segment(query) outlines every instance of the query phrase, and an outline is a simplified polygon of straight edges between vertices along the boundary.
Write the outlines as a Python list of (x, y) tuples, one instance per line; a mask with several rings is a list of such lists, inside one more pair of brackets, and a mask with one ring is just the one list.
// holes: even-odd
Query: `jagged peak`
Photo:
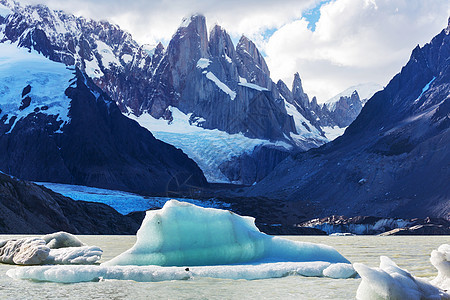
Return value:
[(450, 16), (448, 19), (448, 25), (446, 29), (445, 30), (446, 34), (449, 35), (450, 33)]
[(196, 13), (186, 17), (184, 17), (179, 27), (179, 28), (183, 28), (193, 26), (192, 24), (195, 24), (204, 23), (206, 27), (206, 19), (204, 15), (197, 13)]

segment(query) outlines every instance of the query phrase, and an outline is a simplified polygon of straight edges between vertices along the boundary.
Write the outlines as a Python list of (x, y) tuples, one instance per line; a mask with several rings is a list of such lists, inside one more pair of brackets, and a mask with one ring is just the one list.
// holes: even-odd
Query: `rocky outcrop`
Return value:
[(7, 234), (29, 234), (50, 233), (58, 231), (63, 231), (75, 234), (135, 234), (141, 223), (131, 217), (121, 215), (110, 207), (104, 204), (80, 201), (74, 201), (41, 186), (25, 181), (18, 180), (7, 175), (0, 173), (0, 232)]
[(230, 160), (223, 163), (219, 166), (222, 173), (233, 182), (239, 182), (246, 185), (250, 185), (263, 179), (268, 174), (284, 159), (289, 156), (289, 151), (282, 147), (264, 146), (258, 146), (250, 153), (246, 153), (238, 157), (234, 157)]
[(440, 234), (445, 235), (450, 233), (450, 221), (443, 219), (430, 218), (420, 219), (409, 219), (387, 218), (368, 216), (359, 216), (348, 218), (344, 216), (332, 216), (324, 218), (318, 218), (296, 225), (299, 227), (313, 228), (321, 230), (328, 234), (343, 233), (348, 233), (362, 235), (372, 235), (376, 234), (387, 235), (421, 235), (438, 235)]
[(314, 202), (315, 216), (339, 214), (379, 215), (404, 218), (434, 216), (448, 219), (450, 211), (449, 201), (450, 195), (450, 186), (447, 181), (450, 176), (450, 169), (446, 167), (450, 162), (448, 147), (450, 139), (449, 120), (450, 69), (449, 52), (450, 39), (448, 31), (444, 30), (428, 44), (415, 48), (407, 65), (394, 77), (383, 91), (379, 91), (368, 101), (357, 118), (347, 129), (344, 135), (325, 146), (289, 157), (279, 164), (275, 170), (259, 183), (248, 190), (247, 196), (265, 196), (279, 201)]

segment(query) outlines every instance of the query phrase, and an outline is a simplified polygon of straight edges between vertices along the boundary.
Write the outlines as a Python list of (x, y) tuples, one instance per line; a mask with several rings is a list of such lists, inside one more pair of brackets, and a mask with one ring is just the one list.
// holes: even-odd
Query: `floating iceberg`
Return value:
[(107, 279), (132, 280), (146, 282), (169, 280), (183, 280), (200, 277), (249, 280), (281, 277), (295, 275), (336, 278), (349, 278), (356, 274), (351, 264), (333, 248), (325, 245), (297, 242), (267, 235), (259, 231), (254, 224), (254, 219), (250, 217), (242, 217), (229, 211), (210, 208), (203, 208), (187, 203), (171, 200), (165, 204), (162, 209), (148, 212), (137, 234), (137, 242), (132, 248), (100, 266), (59, 266), (25, 267), (8, 270), (7, 275), (13, 278), (68, 283), (92, 281)]
[(438, 271), (438, 275), (435, 279), (431, 281), (431, 283), (446, 291), (450, 293), (450, 244), (443, 244), (436, 250), (432, 251), (430, 260), (433, 265)]
[(101, 259), (102, 251), (100, 248), (94, 246), (88, 247), (74, 236), (65, 232), (58, 232), (52, 234), (46, 235), (40, 238), (30, 238), (12, 239), (0, 241), (0, 262), (9, 264), (26, 265), (57, 264), (93, 264)]
[(353, 264), (354, 268), (362, 278), (362, 280), (358, 288), (356, 298), (360, 300), (379, 299), (385, 299), (398, 300), (407, 299), (411, 300), (432, 299), (450, 299), (450, 294), (445, 292), (449, 290), (450, 266), (450, 245), (443, 245), (438, 248), (440, 249), (432, 251), (431, 262), (438, 270), (438, 276), (431, 283), (423, 279), (415, 277), (405, 270), (401, 269), (391, 260), (387, 257), (383, 256), (380, 257), (380, 268), (371, 268), (359, 263)]
[(137, 242), (132, 248), (103, 264), (104, 266), (123, 265), (193, 266), (217, 265), (272, 262), (304, 262), (319, 261), (333, 263), (350, 263), (333, 248), (326, 245), (292, 241), (277, 237), (273, 237), (260, 232), (254, 224), (254, 218), (248, 217), (243, 217), (226, 210), (199, 207), (188, 203), (171, 200), (166, 203), (162, 209), (147, 212), (146, 216), (137, 234)]
[(345, 278), (352, 277), (355, 273), (351, 265), (342, 263), (337, 264), (333, 264), (326, 262), (282, 262), (278, 263), (268, 263), (252, 265), (237, 265), (203, 266), (185, 268), (185, 267), (138, 266), (77, 266), (73, 265), (57, 266), (22, 267), (8, 270), (7, 275), (12, 278), (17, 279), (25, 279), (37, 281), (44, 281), (64, 283), (71, 283), (97, 281), (101, 279), (130, 280), (141, 282), (153, 282), (169, 280), (185, 280), (202, 277), (229, 279), (244, 279), (249, 280), (273, 278), (278, 278), (290, 275), (298, 275), (312, 277), (316, 277)]

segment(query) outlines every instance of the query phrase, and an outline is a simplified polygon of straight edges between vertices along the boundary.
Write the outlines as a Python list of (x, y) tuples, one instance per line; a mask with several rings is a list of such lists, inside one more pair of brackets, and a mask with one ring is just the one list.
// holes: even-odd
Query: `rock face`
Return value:
[(366, 104), (357, 118), (347, 129), (343, 136), (320, 148), (296, 155), (285, 160), (270, 174), (257, 185), (249, 189), (247, 196), (265, 195), (270, 198), (297, 202), (310, 201), (319, 216), (338, 214), (352, 214), (405, 217), (423, 217), (430, 216), (448, 219), (450, 211), (450, 186), (447, 181), (450, 176), (449, 162), (450, 122), (449, 116), (450, 108), (449, 100), (450, 90), (450, 46), (449, 27), (422, 48), (415, 48), (408, 63), (390, 82), (384, 90), (376, 93)]
[(103, 204), (80, 201), (74, 201), (41, 186), (25, 181), (20, 181), (4, 174), (0, 173), (0, 232), (7, 234), (28, 234), (49, 233), (63, 230), (75, 234), (134, 234), (140, 226), (140, 222), (135, 221), (132, 217), (124, 216), (120, 214), (110, 207)]
[(450, 221), (443, 219), (430, 218), (420, 219), (403, 219), (385, 218), (370, 216), (360, 216), (349, 218), (342, 216), (333, 216), (319, 219), (314, 219), (300, 224), (297, 226), (304, 228), (313, 228), (321, 230), (328, 234), (339, 233), (348, 233), (362, 235), (372, 235), (376, 234), (387, 235), (444, 235), (450, 234)]
[[(122, 112), (137, 117), (150, 115), (155, 118), (163, 118), (169, 122), (174, 121), (171, 108), (176, 107), (183, 113), (190, 116), (190, 125), (210, 129), (216, 129), (232, 134), (241, 133), (247, 137), (286, 143), (288, 146), (304, 150), (319, 146), (328, 141), (320, 127), (308, 103), (307, 95), (303, 91), (299, 77), (295, 79), (293, 94), (302, 105), (289, 104), (280, 93), (279, 87), (272, 82), (266, 62), (254, 43), (243, 35), (236, 47), (227, 32), (219, 26), (215, 26), (208, 35), (205, 18), (199, 14), (185, 19), (165, 49), (161, 43), (152, 49), (145, 45), (138, 45), (129, 34), (121, 30), (118, 26), (105, 22), (98, 22), (51, 10), (42, 5), (23, 7), (9, 0), (0, 0), (0, 4), (11, 11), (0, 19), (0, 43), (14, 43), (19, 46), (35, 50), (53, 61), (76, 67), (89, 76), (118, 106)], [(33, 104), (32, 98), (24, 93), (20, 108), (25, 110)], [(245, 170), (227, 170), (227, 174), (245, 173)], [(260, 173), (248, 175), (254, 178), (262, 178)], [(257, 150), (252, 161), (258, 157)], [(230, 166), (237, 166), (230, 161)], [(272, 166), (279, 162), (273, 161)], [(43, 112), (44, 107), (38, 107)]]

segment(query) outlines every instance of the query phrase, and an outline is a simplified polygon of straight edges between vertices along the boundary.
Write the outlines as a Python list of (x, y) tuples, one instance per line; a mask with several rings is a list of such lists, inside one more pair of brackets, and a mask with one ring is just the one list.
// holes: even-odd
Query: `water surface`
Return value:
[[(258, 280), (235, 280), (200, 278), (184, 281), (173, 281), (144, 283), (140, 282), (109, 280), (104, 281), (70, 284), (46, 283), (11, 279), (5, 275), (7, 270), (16, 266), (0, 264), (0, 299), (60, 299), (64, 298), (77, 299), (226, 299), (354, 299), (356, 291), (361, 279), (338, 279), (290, 276), (282, 278)], [(438, 274), (429, 261), (431, 251), (444, 243), (449, 243), (449, 236), (407, 236), (401, 237), (355, 236), (339, 237), (317, 236), (288, 236), (289, 239), (301, 241), (327, 244), (334, 247), (348, 259), (352, 262), (360, 262), (372, 267), (379, 266), (379, 256), (384, 255), (390, 257), (402, 268), (406, 269), (416, 276), (428, 279), (434, 278)], [(82, 241), (89, 245), (95, 245), (101, 247), (104, 251), (102, 261), (108, 260), (130, 248), (136, 240), (135, 236), (103, 236), (78, 236)], [(18, 236), (8, 235), (2, 235), (0, 240)]]

